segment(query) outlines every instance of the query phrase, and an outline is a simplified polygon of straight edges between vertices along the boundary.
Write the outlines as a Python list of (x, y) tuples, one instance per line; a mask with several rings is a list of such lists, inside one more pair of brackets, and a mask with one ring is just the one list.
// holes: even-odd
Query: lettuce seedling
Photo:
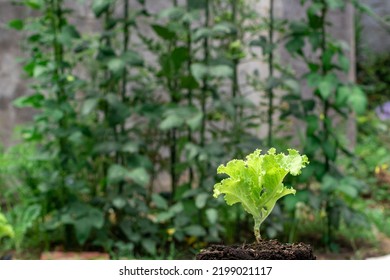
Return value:
[(277, 200), (286, 195), (291, 194), (295, 194), (296, 190), (292, 188), (288, 188), (283, 184), (283, 180), (288, 173), (295, 176), (300, 174), (302, 169), (309, 163), (307, 156), (298, 154), (300, 153), (293, 149), (288, 149), (288, 156), (282, 153), (276, 154), (276, 148), (271, 148), (266, 155), (261, 155), (261, 150), (257, 149), (246, 157), (246, 160), (240, 160), (234, 159), (230, 161), (225, 165), (220, 165), (217, 170), (218, 174), (226, 173), (229, 177), (214, 185), (214, 197), (216, 198), (223, 193), (225, 201), (228, 205), (232, 205), (236, 203), (241, 203), (244, 209), (254, 217), (254, 234), (258, 243), (261, 240), (260, 229), (262, 222), (266, 219), (273, 209)]

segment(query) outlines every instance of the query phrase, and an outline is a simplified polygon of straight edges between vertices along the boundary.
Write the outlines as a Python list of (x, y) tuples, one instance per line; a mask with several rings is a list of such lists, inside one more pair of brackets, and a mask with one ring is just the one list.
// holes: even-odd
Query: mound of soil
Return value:
[(263, 240), (257, 243), (238, 245), (212, 245), (196, 255), (196, 260), (315, 260), (316, 258), (310, 245), (303, 243), (290, 244), (288, 243), (281, 243), (276, 240)]

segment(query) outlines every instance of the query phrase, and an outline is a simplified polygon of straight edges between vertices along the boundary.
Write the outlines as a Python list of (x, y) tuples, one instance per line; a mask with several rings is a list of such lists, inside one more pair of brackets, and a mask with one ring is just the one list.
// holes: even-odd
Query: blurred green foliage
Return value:
[[(292, 147), (308, 155), (311, 164), (298, 179), (286, 178), (297, 187), (297, 195), (284, 199), (265, 223), (265, 234), (271, 238), (277, 237), (292, 242), (304, 237), (304, 225), (319, 225), (315, 230), (325, 246), (337, 249), (337, 231), (346, 226), (350, 228), (364, 228), (371, 219), (384, 232), (386, 226), (378, 221), (385, 215), (378, 210), (367, 213), (361, 205), (368, 186), (377, 184), (357, 176), (387, 162), (385, 158), (380, 162), (363, 163), (365, 146), (373, 145), (372, 136), (382, 148), (382, 141), (369, 134), (352, 150), (344, 126), (353, 112), (363, 117), (368, 101), (361, 87), (340, 78), (340, 74), (349, 72), (348, 47), (328, 34), (329, 13), (344, 8), (344, 1), (305, 0), (306, 18), (300, 21), (289, 21), (276, 18), (271, 10), (268, 16), (256, 14), (252, 1), (211, 0), (189, 1), (183, 6), (174, 1), (171, 6), (155, 14), (149, 12), (144, 0), (130, 6), (130, 1), (97, 0), (92, 2), (91, 10), (99, 27), (96, 32), (88, 32), (73, 23), (75, 13), (64, 0), (48, 1), (19, 1), (27, 8), (38, 11), (39, 16), (9, 21), (9, 27), (25, 34), (23, 67), (30, 84), (30, 93), (14, 101), (16, 107), (32, 107), (37, 111), (32, 122), (21, 129), (22, 142), (4, 151), (0, 159), (0, 205), (14, 233), (12, 247), (19, 251), (31, 246), (47, 251), (61, 243), (66, 250), (98, 249), (109, 252), (113, 258), (188, 258), (210, 242), (244, 242), (251, 239), (251, 222), (239, 207), (226, 208), (220, 200), (212, 199), (212, 187), (220, 177), (216, 177), (216, 166), (233, 158), (239, 158), (257, 148), (266, 149), (272, 145), (281, 150)], [(241, 68), (248, 60), (261, 58), (269, 66), (269, 73), (265, 75), (256, 70), (241, 79)], [(283, 64), (277, 56), (278, 48), (285, 48), (294, 60), (304, 62), (304, 73), (299, 77), (290, 66)], [(307, 86), (312, 94), (310, 98), (303, 98), (302, 91)], [(282, 92), (282, 100), (274, 99), (276, 90)], [(262, 138), (258, 131), (264, 128), (269, 132)], [(249, 87), (258, 98), (253, 99), (247, 92)], [(374, 154), (383, 151), (372, 146)]]

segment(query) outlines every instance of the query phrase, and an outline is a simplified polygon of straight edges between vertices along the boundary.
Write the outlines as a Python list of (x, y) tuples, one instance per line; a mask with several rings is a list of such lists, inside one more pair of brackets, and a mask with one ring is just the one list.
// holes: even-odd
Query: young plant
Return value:
[(276, 148), (271, 148), (266, 155), (261, 155), (261, 150), (257, 149), (246, 157), (246, 160), (240, 160), (234, 159), (230, 161), (225, 165), (220, 165), (217, 170), (218, 174), (226, 173), (229, 177), (214, 185), (214, 196), (216, 199), (219, 195), (224, 194), (224, 199), (228, 205), (232, 205), (236, 203), (241, 203), (244, 209), (254, 217), (254, 234), (258, 243), (261, 240), (260, 227), (262, 223), (272, 211), (278, 199), (289, 194), (295, 194), (296, 189), (284, 187), (283, 180), (288, 173), (294, 176), (299, 175), (301, 171), (309, 162), (306, 155), (300, 155), (299, 152), (293, 149), (288, 149), (288, 156), (282, 153), (276, 154)]

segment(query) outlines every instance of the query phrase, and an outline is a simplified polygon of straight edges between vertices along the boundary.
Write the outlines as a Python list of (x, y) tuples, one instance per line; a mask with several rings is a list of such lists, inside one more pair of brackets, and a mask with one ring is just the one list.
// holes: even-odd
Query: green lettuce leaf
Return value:
[(288, 173), (295, 176), (300, 174), (301, 170), (309, 163), (308, 159), (305, 155), (301, 156), (298, 151), (292, 149), (288, 149), (288, 156), (282, 153), (276, 154), (276, 148), (271, 148), (266, 155), (261, 155), (261, 150), (257, 149), (246, 157), (246, 160), (240, 160), (234, 159), (230, 161), (225, 165), (220, 165), (217, 170), (218, 174), (227, 174), (229, 177), (214, 185), (214, 197), (216, 198), (222, 194), (227, 204), (232, 205), (236, 203), (241, 203), (244, 209), (253, 216), (255, 224), (254, 229), (255, 236), (257, 241), (261, 240), (260, 231), (260, 225), (266, 219), (273, 209), (277, 200), (286, 195), (291, 194), (295, 194), (296, 190), (292, 188), (288, 188), (283, 184), (283, 180)]

